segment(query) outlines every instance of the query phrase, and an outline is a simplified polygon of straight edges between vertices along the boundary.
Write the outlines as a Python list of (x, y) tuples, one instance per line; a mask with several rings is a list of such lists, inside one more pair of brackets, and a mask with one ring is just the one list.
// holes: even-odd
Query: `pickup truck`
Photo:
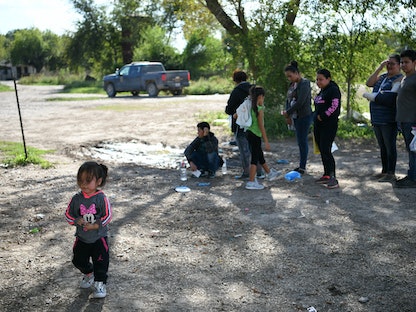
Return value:
[(114, 74), (107, 75), (103, 77), (104, 85), (104, 89), (109, 97), (115, 97), (117, 92), (131, 92), (134, 96), (138, 95), (140, 91), (146, 91), (150, 97), (157, 97), (161, 90), (169, 91), (174, 95), (181, 95), (184, 87), (189, 86), (190, 76), (189, 71), (185, 70), (166, 71), (162, 63), (158, 62), (132, 62), (134, 63), (124, 65), (120, 70), (117, 69)]

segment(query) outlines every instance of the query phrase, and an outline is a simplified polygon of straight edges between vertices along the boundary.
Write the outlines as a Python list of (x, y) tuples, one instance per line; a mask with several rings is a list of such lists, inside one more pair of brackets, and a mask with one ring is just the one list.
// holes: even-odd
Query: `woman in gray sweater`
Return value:
[(295, 168), (294, 170), (302, 174), (306, 173), (306, 166), (309, 148), (308, 147), (308, 134), (312, 122), (311, 95), (311, 90), (310, 81), (302, 77), (299, 71), (297, 61), (292, 61), (289, 65), (285, 67), (285, 74), (290, 83), (287, 95), (286, 106), (286, 110), (283, 114), (289, 125), (293, 125), (295, 129), (300, 155), (299, 167)]

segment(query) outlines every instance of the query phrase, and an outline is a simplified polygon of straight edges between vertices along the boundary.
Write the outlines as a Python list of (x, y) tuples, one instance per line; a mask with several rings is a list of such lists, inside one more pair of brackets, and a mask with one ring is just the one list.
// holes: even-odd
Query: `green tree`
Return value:
[(202, 77), (207, 78), (214, 75), (223, 75), (228, 65), (231, 61), (231, 55), (227, 50), (220, 39), (215, 38), (206, 31), (206, 29), (198, 28), (194, 32), (190, 37), (182, 54), (183, 60), (183, 66), (191, 72), (193, 80)]
[(104, 71), (113, 70), (114, 65), (113, 61), (119, 59), (120, 51), (111, 48), (115, 46), (119, 47), (119, 43), (118, 36), (115, 35), (115, 29), (111, 23), (106, 13), (106, 7), (95, 5), (93, 0), (72, 0), (74, 7), (83, 17), (77, 24), (77, 28), (76, 33), (72, 34), (70, 43), (66, 48), (66, 53), (72, 68), (76, 69), (80, 66), (88, 71), (95, 68), (98, 71)]
[(379, 62), (392, 52), (381, 39), (379, 30), (383, 25), (376, 23), (371, 16), (376, 15), (383, 18), (386, 22), (390, 20), (390, 15), (393, 11), (386, 1), (376, 0), (356, 0), (351, 2), (339, 1), (327, 1), (325, 6), (320, 2), (316, 2), (311, 14), (313, 24), (310, 29), (309, 38), (309, 53), (315, 57), (310, 61), (314, 69), (325, 67), (332, 71), (336, 80), (346, 92), (346, 105), (347, 117), (350, 118), (354, 109), (356, 91), (359, 83), (365, 80)]
[(14, 37), (11, 46), (10, 55), (12, 63), (16, 65), (21, 64), (35, 66), (36, 72), (40, 72), (44, 65), (45, 65), (47, 53), (41, 31), (35, 28), (30, 29), (18, 30), (14, 32), (13, 37)]
[(5, 35), (0, 35), (0, 61), (8, 60), (9, 58), (9, 52), (8, 45), (9, 41)]
[(159, 26), (149, 27), (142, 32), (140, 42), (138, 46), (134, 51), (134, 58), (138, 60), (159, 61), (163, 63), (166, 68), (170, 69), (174, 68), (178, 68), (179, 60), (178, 62), (179, 56), (173, 47), (167, 44), (166, 32)]

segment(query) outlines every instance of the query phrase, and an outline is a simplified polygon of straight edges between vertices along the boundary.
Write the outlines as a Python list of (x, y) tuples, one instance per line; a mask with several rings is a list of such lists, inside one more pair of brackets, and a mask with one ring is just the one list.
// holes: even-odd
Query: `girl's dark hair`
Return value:
[(324, 77), (328, 79), (329, 78), (331, 78), (331, 74), (329, 70), (325, 69), (320, 69), (315, 73), (323, 75)]
[(263, 95), (263, 96), (265, 95), (265, 91), (263, 87), (254, 85), (250, 88), (250, 96), (252, 103), (252, 108), (256, 114), (257, 117), (258, 115), (258, 111), (257, 100), (258, 96)]
[(101, 177), (102, 181), (100, 185), (101, 187), (105, 185), (108, 172), (108, 170), (107, 166), (98, 163), (93, 161), (89, 161), (84, 163), (80, 166), (80, 167), (77, 174), (77, 180), (78, 184), (82, 184), (82, 174), (86, 172), (86, 177), (87, 181), (85, 182), (90, 182), (95, 177), (97, 181)]
[(285, 68), (284, 70), (285, 72), (288, 71), (295, 73), (299, 73), (298, 64), (296, 61), (291, 61)]

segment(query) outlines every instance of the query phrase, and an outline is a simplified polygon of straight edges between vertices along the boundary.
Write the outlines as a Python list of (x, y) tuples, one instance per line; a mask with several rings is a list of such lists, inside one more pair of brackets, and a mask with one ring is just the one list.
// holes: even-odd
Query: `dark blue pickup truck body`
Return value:
[(132, 62), (134, 63), (124, 65), (120, 70), (116, 70), (114, 74), (104, 76), (104, 89), (109, 97), (114, 97), (117, 92), (130, 92), (134, 95), (138, 95), (140, 91), (145, 91), (152, 97), (156, 97), (162, 89), (164, 91), (169, 91), (174, 95), (181, 95), (184, 87), (189, 86), (190, 75), (188, 70), (174, 70), (166, 71), (162, 63), (158, 62)]

